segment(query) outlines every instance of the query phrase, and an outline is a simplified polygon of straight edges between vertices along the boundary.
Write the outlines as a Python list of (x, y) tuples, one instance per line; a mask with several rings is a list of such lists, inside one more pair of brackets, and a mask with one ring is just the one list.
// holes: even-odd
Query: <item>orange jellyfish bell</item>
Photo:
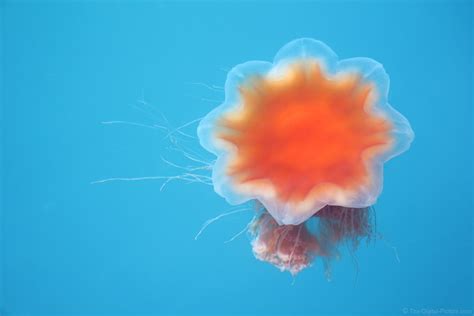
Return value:
[(383, 163), (407, 149), (415, 136), (407, 120), (389, 105), (387, 100), (389, 79), (381, 64), (369, 58), (355, 58), (340, 60), (330, 48), (320, 41), (304, 38), (290, 42), (279, 50), (273, 62), (251, 61), (234, 67), (228, 74), (225, 89), (225, 101), (202, 120), (198, 128), (198, 135), (202, 146), (217, 156), (212, 176), (215, 191), (233, 205), (252, 200), (259, 201), (279, 225), (297, 225), (304, 222), (328, 205), (336, 205), (341, 207), (363, 209), (374, 204), (382, 189)]

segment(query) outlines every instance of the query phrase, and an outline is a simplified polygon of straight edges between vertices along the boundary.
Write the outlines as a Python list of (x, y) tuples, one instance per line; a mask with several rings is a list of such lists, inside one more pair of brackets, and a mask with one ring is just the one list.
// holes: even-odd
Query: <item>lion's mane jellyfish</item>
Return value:
[(319, 257), (326, 261), (335, 256), (341, 243), (350, 242), (355, 250), (361, 238), (368, 238), (373, 234), (372, 207), (382, 190), (384, 162), (408, 149), (414, 136), (408, 121), (388, 104), (389, 79), (381, 64), (369, 58), (355, 58), (340, 60), (330, 48), (320, 41), (305, 38), (292, 41), (279, 50), (273, 62), (251, 61), (236, 66), (228, 74), (225, 86), (225, 101), (202, 120), (198, 128), (198, 134), (202, 147), (218, 156), (212, 170), (212, 179), (215, 191), (231, 204), (238, 204), (253, 200), (263, 209), (250, 225), (253, 251), (257, 258), (271, 263), (281, 269), (296, 274)]

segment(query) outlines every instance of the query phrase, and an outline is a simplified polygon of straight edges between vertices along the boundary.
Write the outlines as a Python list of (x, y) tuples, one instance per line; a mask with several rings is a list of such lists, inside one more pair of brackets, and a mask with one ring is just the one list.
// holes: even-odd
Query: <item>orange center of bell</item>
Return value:
[(390, 135), (391, 125), (389, 121), (372, 113), (370, 109), (374, 98), (373, 86), (364, 82), (355, 74), (347, 74), (341, 78), (327, 77), (315, 61), (300, 61), (289, 68), (283, 77), (276, 78), (258, 77), (251, 78), (240, 87), (241, 105), (238, 109), (224, 115), (218, 122), (218, 138), (234, 145), (238, 149), (231, 158), (227, 173), (239, 184), (248, 184), (258, 180), (269, 180), (282, 200), (299, 200), (305, 198), (313, 188), (322, 187), (329, 183), (344, 189), (355, 189), (371, 180), (367, 164), (367, 160), (388, 149), (392, 140)]

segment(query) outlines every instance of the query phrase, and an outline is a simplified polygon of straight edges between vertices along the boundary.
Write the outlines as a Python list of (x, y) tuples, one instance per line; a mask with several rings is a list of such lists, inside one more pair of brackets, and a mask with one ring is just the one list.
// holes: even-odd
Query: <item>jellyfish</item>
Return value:
[(280, 49), (272, 62), (250, 61), (236, 66), (227, 74), (224, 102), (209, 113), (200, 121), (197, 132), (201, 146), (217, 157), (212, 166), (212, 184), (215, 192), (232, 205), (253, 202), (257, 205), (258, 212), (249, 226), (253, 252), (256, 258), (272, 264), (281, 270), (296, 274), (319, 258), (326, 262), (338, 255), (340, 244), (349, 242), (355, 251), (361, 239), (373, 237), (373, 206), (382, 191), (384, 163), (408, 149), (415, 136), (406, 118), (388, 104), (389, 78), (382, 65), (372, 59), (359, 57), (339, 60), (336, 54), (323, 42), (308, 38), (292, 40)]

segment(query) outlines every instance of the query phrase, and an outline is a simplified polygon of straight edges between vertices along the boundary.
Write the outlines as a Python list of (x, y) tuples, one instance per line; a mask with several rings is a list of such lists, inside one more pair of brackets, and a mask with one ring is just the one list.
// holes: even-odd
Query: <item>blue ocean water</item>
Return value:
[[(1, 278), (0, 315), (180, 314), (185, 315), (279, 315), (370, 314), (375, 315), (460, 314), (472, 308), (473, 128), (472, 100), (473, 10), (471, 1), (285, 1), (126, 2), (98, 1), (7, 1), (2, 3), (2, 87)], [(354, 258), (346, 253), (333, 264), (332, 281), (327, 281), (320, 261), (294, 278), (253, 257), (247, 236), (243, 235), (228, 243), (224, 242), (242, 230), (253, 215), (250, 210), (217, 220), (195, 241), (194, 237), (205, 221), (229, 209), (228, 205), (205, 184), (172, 181), (160, 192), (163, 180), (92, 182), (100, 179), (175, 175), (182, 172), (163, 161), (190, 164), (172, 145), (161, 125), (177, 127), (204, 115), (222, 101), (226, 72), (236, 64), (254, 59), (269, 61), (283, 44), (298, 37), (312, 37), (326, 42), (342, 58), (365, 56), (381, 61), (391, 78), (390, 103), (409, 119), (417, 136), (410, 150), (386, 164), (384, 190), (376, 205), (378, 230), (385, 238), (361, 247)], [(212, 160), (198, 145), (196, 139), (181, 135), (187, 146)], [(182, 131), (192, 136), (196, 126), (191, 124)], [(117, 121), (156, 126), (151, 128)]]

